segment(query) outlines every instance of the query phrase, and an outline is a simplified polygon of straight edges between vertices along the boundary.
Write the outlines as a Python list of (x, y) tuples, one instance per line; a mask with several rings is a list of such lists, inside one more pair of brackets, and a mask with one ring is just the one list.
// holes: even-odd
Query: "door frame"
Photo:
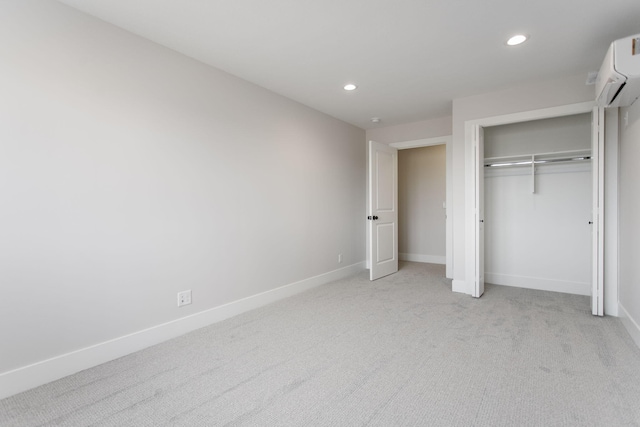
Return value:
[[(446, 149), (446, 178), (445, 176), (446, 186), (446, 220), (445, 224), (446, 228), (446, 278), (453, 278), (453, 212), (452, 205), (453, 201), (452, 170), (453, 157), (452, 154), (452, 135), (446, 135), (444, 136), (404, 141), (389, 143), (388, 145), (399, 150), (432, 146), (439, 145), (445, 145)], [(371, 264), (370, 242), (371, 238), (367, 220), (366, 231), (366, 268), (370, 270)], [(369, 187), (369, 166), (367, 161), (367, 190)], [(368, 189), (366, 204), (368, 209), (370, 203), (369, 198)], [(367, 152), (366, 157), (369, 158), (369, 145), (367, 142)]]
[(446, 156), (445, 165), (445, 218), (445, 262), (446, 270), (445, 275), (448, 279), (453, 277), (453, 219), (452, 205), (453, 197), (452, 174), (452, 135), (445, 135), (445, 136), (393, 143), (389, 145), (399, 150), (432, 146), (445, 145)]
[[(466, 293), (476, 297), (480, 297), (475, 281), (476, 271), (476, 208), (476, 186), (478, 173), (480, 173), (477, 161), (474, 155), (474, 149), (479, 129), (483, 127), (512, 124), (536, 120), (553, 118), (588, 113), (592, 113), (595, 106), (595, 101), (586, 102), (509, 114), (465, 121), (465, 163), (466, 167), (465, 198), (465, 261)], [(605, 200), (599, 199), (599, 205), (603, 206)], [(603, 254), (601, 252), (597, 258), (602, 258)], [(599, 259), (594, 259), (593, 263), (598, 263)], [(600, 176), (601, 183), (605, 176)], [(601, 225), (602, 225), (602, 218), (598, 218)]]

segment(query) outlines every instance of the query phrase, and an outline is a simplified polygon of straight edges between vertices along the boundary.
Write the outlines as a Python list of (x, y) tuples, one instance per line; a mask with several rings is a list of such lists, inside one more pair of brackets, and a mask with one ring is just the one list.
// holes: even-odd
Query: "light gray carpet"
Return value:
[(67, 426), (210, 426), (231, 425), (254, 426), (615, 426), (640, 426), (640, 352), (617, 319), (591, 317), (588, 297), (488, 285), (482, 299), (452, 293), (442, 266), (403, 262), (400, 273), (369, 283), (366, 274), (335, 282), (21, 394), (0, 402), (0, 426), (62, 425)]

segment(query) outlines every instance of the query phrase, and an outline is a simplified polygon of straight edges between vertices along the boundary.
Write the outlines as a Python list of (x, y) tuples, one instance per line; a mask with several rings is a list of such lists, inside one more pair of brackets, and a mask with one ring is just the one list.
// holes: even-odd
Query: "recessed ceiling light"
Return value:
[(370, 119), (372, 123), (378, 123), (382, 120), (381, 119), (377, 117), (374, 117)]
[(515, 35), (508, 39), (507, 44), (507, 45), (512, 46), (518, 45), (526, 41), (529, 38), (525, 35), (519, 34), (520, 35)]
[(352, 91), (356, 89), (358, 87), (354, 84), (349, 83), (344, 86), (344, 90), (348, 91)]

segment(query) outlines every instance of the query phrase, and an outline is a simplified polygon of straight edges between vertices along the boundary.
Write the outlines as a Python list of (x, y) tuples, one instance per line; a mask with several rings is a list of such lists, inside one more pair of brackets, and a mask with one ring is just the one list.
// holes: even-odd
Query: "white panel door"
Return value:
[(592, 290), (591, 294), (592, 310), (593, 315), (604, 316), (604, 240), (603, 236), (604, 224), (604, 108), (594, 107), (592, 115), (592, 162), (593, 194), (592, 221), (590, 222), (592, 226)]
[(474, 279), (475, 285), (473, 291), (473, 296), (479, 298), (484, 292), (484, 282), (485, 278), (484, 265), (484, 170), (484, 130), (482, 126), (477, 126), (476, 129), (474, 149), (475, 153), (476, 180), (475, 193), (475, 242), (476, 246), (475, 251), (475, 275)]
[(369, 198), (370, 202), (368, 218), (370, 241), (370, 280), (374, 280), (398, 271), (397, 190), (398, 192), (397, 175), (397, 149), (387, 145), (369, 141)]

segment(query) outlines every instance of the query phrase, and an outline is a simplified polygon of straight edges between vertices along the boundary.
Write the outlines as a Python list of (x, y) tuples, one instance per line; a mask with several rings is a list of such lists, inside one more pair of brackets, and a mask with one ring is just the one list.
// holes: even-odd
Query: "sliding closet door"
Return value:
[(591, 302), (593, 315), (604, 316), (604, 240), (603, 236), (604, 224), (604, 109), (595, 107), (592, 114), (592, 176), (593, 180), (592, 189), (592, 199), (593, 203), (591, 224), (592, 228), (592, 283)]
[(474, 277), (475, 287), (473, 296), (478, 297), (482, 296), (484, 292), (485, 276), (485, 247), (484, 238), (485, 236), (484, 223), (484, 131), (483, 127), (477, 125), (475, 139), (476, 143), (475, 148), (476, 180), (475, 196), (476, 216), (476, 226), (475, 230), (476, 236), (475, 240), (476, 244), (475, 254), (476, 258), (475, 263), (475, 279)]

